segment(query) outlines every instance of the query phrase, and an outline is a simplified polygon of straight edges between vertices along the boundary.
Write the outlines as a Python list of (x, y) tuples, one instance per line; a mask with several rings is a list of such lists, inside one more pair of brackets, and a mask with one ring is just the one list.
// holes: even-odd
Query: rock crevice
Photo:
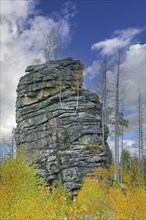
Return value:
[(101, 109), (101, 104), (96, 94), (82, 88), (83, 76), (83, 66), (80, 61), (69, 58), (64, 60), (50, 61), (47, 66), (45, 64), (39, 65), (28, 66), (25, 75), (21, 77), (17, 88), (16, 117), (17, 126), (16, 131), (16, 143), (17, 147), (25, 147), (30, 161), (37, 161), (40, 168), (40, 175), (45, 176), (48, 182), (55, 185), (60, 181), (62, 182), (67, 191), (71, 191), (75, 195), (80, 187), (84, 176), (91, 172), (96, 167), (110, 164), (111, 160), (111, 154), (107, 143), (108, 129), (107, 129), (105, 137), (105, 147), (102, 146)]

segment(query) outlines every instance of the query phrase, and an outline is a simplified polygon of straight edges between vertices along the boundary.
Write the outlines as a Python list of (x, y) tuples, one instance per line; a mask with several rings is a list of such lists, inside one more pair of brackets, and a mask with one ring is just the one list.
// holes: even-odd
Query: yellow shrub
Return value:
[(111, 208), (111, 210), (107, 209), (107, 212), (111, 218), (114, 217), (114, 219), (119, 220), (130, 220), (135, 219), (144, 220), (146, 215), (146, 209), (145, 211), (146, 204), (145, 197), (145, 193), (143, 189), (137, 188), (129, 190), (128, 189), (126, 193), (119, 187), (111, 187), (107, 196), (108, 198), (108, 203)]
[(101, 181), (105, 183), (111, 184), (113, 182), (114, 178), (114, 163), (113, 161), (111, 167), (107, 168), (101, 167), (96, 168), (91, 174), (92, 177), (97, 178)]
[(100, 183), (99, 183), (95, 180), (88, 177), (86, 178), (85, 179), (82, 187), (77, 197), (75, 197), (72, 205), (69, 212), (71, 217), (80, 217), (82, 218), (88, 215), (93, 218), (94, 217), (94, 219), (99, 219), (95, 217), (99, 217), (100, 210), (102, 205), (100, 201), (104, 200), (104, 192), (102, 188)]
[(68, 194), (65, 191), (62, 185), (60, 184), (59, 183), (57, 187), (52, 189), (51, 198), (46, 203), (45, 208), (44, 212), (45, 211), (47, 215), (47, 219), (49, 220), (53, 219), (58, 220), (60, 220), (60, 218), (65, 219), (65, 218), (68, 214), (68, 207), (71, 201)]
[(10, 158), (1, 165), (1, 170), (0, 177), (1, 175), (0, 190), (1, 199), (0, 212), (0, 219), (4, 219), (11, 220), (16, 219), (21, 220), (25, 219), (26, 220), (31, 218), (32, 219), (36, 220), (36, 216), (38, 216), (37, 219), (42, 219), (43, 215), (42, 209), (43, 203), (43, 197), (41, 197), (41, 194), (39, 190), (38, 183), (39, 185), (39, 180), (35, 175), (37, 171), (37, 170), (27, 164), (27, 161), (25, 155), (24, 157), (24, 153), (20, 152), (16, 157), (17, 158)]
[[(146, 205), (144, 185), (137, 183), (138, 171), (136, 164), (133, 172), (123, 171), (122, 173), (123, 181), (123, 185), (113, 182), (114, 170), (113, 164), (110, 169), (99, 168), (89, 177), (85, 178), (81, 189), (77, 196), (72, 200), (64, 190), (63, 186), (60, 184), (55, 188), (50, 189), (43, 179), (36, 177), (37, 170), (27, 164), (27, 160), (23, 153), (20, 152), (15, 158), (10, 158), (1, 165), (0, 182), (0, 193), (1, 197), (0, 212), (0, 219), (5, 220), (73, 220), (92, 219), (96, 220), (100, 219), (105, 220), (134, 220), (132, 219), (140, 220), (144, 220), (146, 215), (145, 210)], [(100, 181), (97, 181), (97, 176)]]

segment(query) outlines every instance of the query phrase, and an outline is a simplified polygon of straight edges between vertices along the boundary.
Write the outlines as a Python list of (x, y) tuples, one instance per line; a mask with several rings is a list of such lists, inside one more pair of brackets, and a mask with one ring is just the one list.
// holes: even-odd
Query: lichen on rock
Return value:
[[(96, 94), (82, 88), (83, 76), (83, 66), (80, 61), (67, 58), (67, 59), (55, 61), (50, 61), (47, 66), (45, 64), (29, 66), (27, 67), (25, 76), (21, 77), (17, 88), (16, 117), (17, 126), (16, 131), (16, 143), (17, 147), (26, 147), (28, 157), (31, 162), (37, 162), (39, 165), (39, 174), (45, 177), (49, 183), (55, 185), (59, 182), (62, 182), (66, 190), (76, 194), (80, 188), (82, 182), (85, 176), (91, 172), (95, 168), (99, 166), (108, 166), (111, 161), (111, 154), (107, 142), (108, 128), (105, 137), (105, 147), (102, 146), (101, 111), (101, 104)], [(35, 155), (37, 151), (38, 155), (36, 159)]]

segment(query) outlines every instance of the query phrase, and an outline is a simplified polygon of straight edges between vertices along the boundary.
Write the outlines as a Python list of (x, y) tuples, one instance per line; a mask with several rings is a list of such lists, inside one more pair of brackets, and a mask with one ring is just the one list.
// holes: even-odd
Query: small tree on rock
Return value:
[(55, 60), (57, 59), (58, 49), (57, 38), (56, 40), (55, 32), (53, 30), (49, 33), (45, 33), (43, 36), (42, 43), (42, 50), (43, 48), (45, 55), (46, 63), (47, 65), (47, 62), (51, 60), (53, 57), (53, 55)]

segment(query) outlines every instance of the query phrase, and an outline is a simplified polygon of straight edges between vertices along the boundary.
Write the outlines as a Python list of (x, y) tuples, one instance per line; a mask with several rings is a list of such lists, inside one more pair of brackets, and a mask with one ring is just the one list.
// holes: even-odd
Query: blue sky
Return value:
[[(112, 35), (115, 30), (119, 30), (126, 29), (130, 27), (141, 28), (145, 27), (146, 12), (145, 11), (146, 5), (146, 1), (130, 1), (126, 0), (119, 1), (89, 0), (75, 0), (71, 2), (73, 2), (76, 7), (77, 13), (72, 20), (72, 40), (70, 44), (64, 51), (63, 50), (61, 56), (70, 56), (82, 60), (82, 62), (88, 65), (93, 61), (97, 55), (96, 53), (91, 51), (91, 46), (94, 42), (103, 40), (112, 36)], [(41, 14), (47, 16), (53, 12), (60, 12), (63, 8), (66, 1), (61, 0), (59, 1), (41, 0), (37, 7)], [(135, 40), (135, 42), (139, 42), (144, 43), (145, 41), (145, 35), (143, 31)]]
[(74, 0), (69, 2), (62, 0), (58, 1), (54, 0), (28, 0), (0, 0), (1, 18), (0, 22), (1, 32), (1, 54), (0, 58), (1, 72), (1, 131), (2, 139), (9, 137), (12, 129), (16, 125), (15, 118), (15, 111), (16, 89), (20, 77), (25, 74), (26, 66), (32, 64), (34, 59), (41, 59), (43, 63), (45, 59), (44, 53), (41, 46), (44, 35), (54, 29), (60, 44), (59, 58), (72, 57), (81, 60), (85, 67), (84, 74), (84, 86), (89, 87), (92, 91), (96, 91), (96, 83), (99, 72), (99, 61), (104, 57), (111, 57), (113, 50), (117, 48), (122, 48), (125, 52), (125, 60), (123, 64), (127, 67), (127, 80), (128, 86), (124, 89), (128, 91), (126, 97), (127, 117), (129, 121), (129, 127), (126, 131), (126, 135), (125, 146), (134, 146), (135, 142), (136, 118), (135, 110), (138, 88), (140, 88), (144, 98), (145, 96), (145, 80), (146, 38), (146, 1), (125, 0), (119, 1), (78, 0)]

